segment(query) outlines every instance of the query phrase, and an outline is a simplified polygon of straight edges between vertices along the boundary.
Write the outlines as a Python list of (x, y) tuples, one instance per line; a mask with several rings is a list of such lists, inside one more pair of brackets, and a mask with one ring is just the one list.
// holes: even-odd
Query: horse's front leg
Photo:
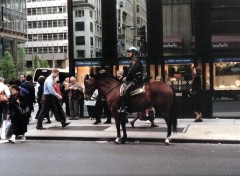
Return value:
[(121, 143), (121, 138), (120, 125), (120, 120), (118, 116), (115, 116), (115, 120), (117, 132), (117, 138), (115, 140), (116, 145), (117, 144)]
[(126, 125), (126, 115), (122, 115), (124, 116), (120, 116), (121, 126), (122, 126), (123, 134), (122, 144), (124, 144), (126, 142), (127, 138)]

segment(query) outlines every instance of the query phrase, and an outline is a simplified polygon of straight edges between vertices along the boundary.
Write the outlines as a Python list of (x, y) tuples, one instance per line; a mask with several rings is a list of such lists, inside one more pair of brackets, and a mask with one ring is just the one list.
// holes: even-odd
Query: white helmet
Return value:
[(136, 56), (138, 53), (138, 49), (137, 48), (132, 46), (133, 47), (131, 47), (126, 51), (129, 52), (133, 52)]

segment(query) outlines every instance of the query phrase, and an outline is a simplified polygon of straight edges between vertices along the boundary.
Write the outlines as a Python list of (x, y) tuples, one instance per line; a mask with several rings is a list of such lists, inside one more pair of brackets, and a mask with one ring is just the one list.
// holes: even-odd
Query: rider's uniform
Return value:
[(143, 69), (141, 61), (137, 58), (133, 58), (135, 59), (132, 59), (130, 64), (129, 67), (128, 72), (126, 77), (126, 81), (127, 87), (124, 92), (125, 95), (129, 95), (128, 94), (134, 86), (142, 83), (143, 81), (142, 79)]

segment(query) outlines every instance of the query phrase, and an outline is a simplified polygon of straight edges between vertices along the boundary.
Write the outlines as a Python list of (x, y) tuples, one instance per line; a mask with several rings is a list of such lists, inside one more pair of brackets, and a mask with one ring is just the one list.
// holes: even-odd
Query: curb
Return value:
[[(60, 137), (50, 136), (46, 137), (34, 136), (26, 136), (27, 140), (55, 140), (74, 141), (101, 141), (114, 142), (115, 138), (109, 137), (110, 138), (100, 137)], [(173, 139), (172, 138), (171, 143), (190, 143), (207, 144), (240, 144), (240, 140), (226, 140), (208, 139)], [(139, 142), (159, 142), (164, 143), (165, 139), (166, 138), (129, 138), (128, 137), (127, 142), (141, 143)]]

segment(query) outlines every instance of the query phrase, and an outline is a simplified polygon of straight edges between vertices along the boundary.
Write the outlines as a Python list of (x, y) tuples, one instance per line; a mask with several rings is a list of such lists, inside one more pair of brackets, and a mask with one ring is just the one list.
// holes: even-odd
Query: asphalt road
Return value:
[(90, 176), (94, 175), (99, 176), (133, 176), (162, 175), (166, 176), (171, 175), (175, 175), (179, 176), (184, 175), (208, 175), (215, 176), (240, 175), (240, 145), (232, 145), (192, 144), (173, 144), (169, 146), (165, 146), (160, 143), (128, 143), (124, 145), (116, 145), (111, 142), (94, 142), (72, 141), (27, 141), (26, 143), (18, 142), (16, 144), (4, 143), (0, 144), (0, 176), (7, 176), (70, 176), (85, 175)]

